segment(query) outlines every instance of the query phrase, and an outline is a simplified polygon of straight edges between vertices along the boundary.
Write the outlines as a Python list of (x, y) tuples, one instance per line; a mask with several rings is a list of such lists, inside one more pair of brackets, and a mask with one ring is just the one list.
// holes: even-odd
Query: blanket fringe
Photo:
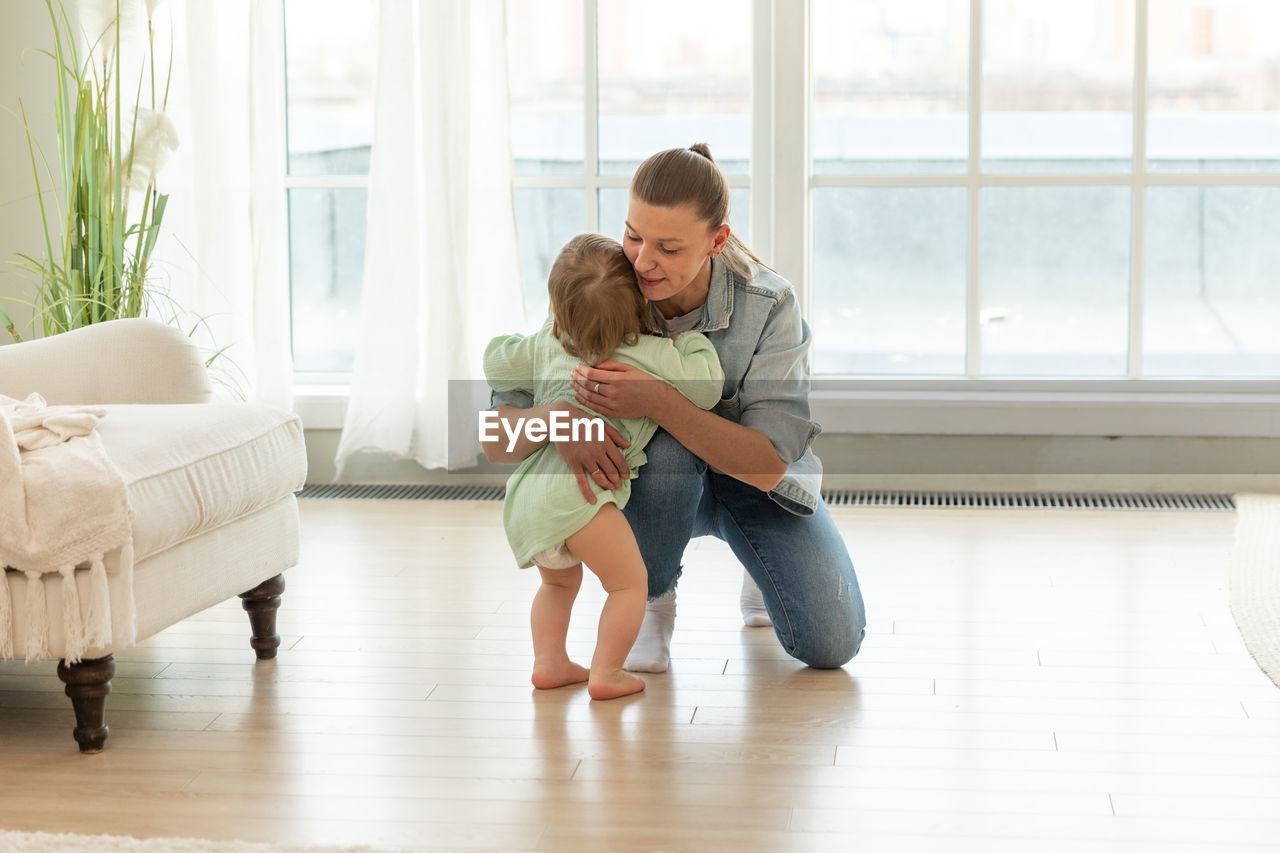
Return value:
[(81, 612), (79, 595), (75, 575), (75, 565), (62, 568), (59, 573), (62, 579), (61, 588), (63, 599), (63, 624), (65, 639), (65, 659), (68, 664), (78, 663), (83, 657), (85, 649), (85, 627)]
[(9, 590), (7, 570), (0, 564), (0, 660), (11, 660), (13, 656), (13, 625), (11, 595)]
[[(88, 579), (88, 601), (82, 604), (75, 566), (66, 566), (59, 570), (63, 603), (64, 659), (70, 664), (80, 662), (88, 649), (111, 648), (113, 633), (109, 584), (104, 554), (96, 554), (91, 558)], [(50, 657), (48, 606), (44, 572), (23, 571), (27, 580), (26, 603), (26, 644), (24, 652), (28, 663)], [(13, 660), (15, 643), (14, 604), (5, 569), (0, 568), (0, 660)], [(133, 546), (131, 540), (120, 549), (121, 578), (127, 591), (123, 598), (125, 609), (122, 615), (126, 636), (118, 645), (132, 645), (136, 639), (136, 610), (132, 595)]]
[(27, 585), (27, 628), (26, 661), (31, 662), (49, 657), (48, 644), (48, 621), (46, 599), (42, 572), (26, 571)]

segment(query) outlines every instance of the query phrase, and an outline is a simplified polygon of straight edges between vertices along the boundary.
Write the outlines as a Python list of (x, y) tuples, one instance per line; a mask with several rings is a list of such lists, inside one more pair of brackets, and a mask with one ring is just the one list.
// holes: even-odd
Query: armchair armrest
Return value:
[(120, 403), (204, 403), (212, 398), (209, 378), (198, 347), (182, 331), (152, 318), (111, 320), (49, 337), (0, 347), (0, 394), (19, 399), (37, 391), (52, 405), (72, 404), (97, 405)]

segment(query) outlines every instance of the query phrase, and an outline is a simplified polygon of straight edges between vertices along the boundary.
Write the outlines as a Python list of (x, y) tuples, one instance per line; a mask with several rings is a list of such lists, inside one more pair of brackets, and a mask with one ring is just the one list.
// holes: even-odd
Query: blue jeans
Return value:
[(694, 536), (713, 535), (727, 543), (759, 587), (779, 640), (787, 653), (814, 668), (840, 668), (856, 655), (866, 631), (864, 605), (848, 550), (823, 501), (812, 516), (797, 516), (783, 509), (761, 490), (713, 470), (660, 428), (645, 449), (648, 461), (641, 467), (624, 513), (634, 532), (647, 569), (650, 598), (672, 591), (682, 570), (681, 561), (686, 545)]

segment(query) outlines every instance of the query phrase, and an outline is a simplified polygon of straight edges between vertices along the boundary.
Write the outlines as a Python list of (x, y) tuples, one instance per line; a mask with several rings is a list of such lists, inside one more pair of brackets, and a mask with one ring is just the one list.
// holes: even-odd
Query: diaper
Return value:
[(579, 559), (570, 552), (565, 542), (561, 542), (540, 551), (531, 558), (534, 564), (547, 569), (568, 569), (580, 563)]

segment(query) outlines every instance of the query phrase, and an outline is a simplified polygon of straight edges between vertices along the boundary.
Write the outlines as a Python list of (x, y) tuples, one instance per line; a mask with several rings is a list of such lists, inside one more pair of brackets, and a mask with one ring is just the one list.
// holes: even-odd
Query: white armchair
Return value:
[[(307, 469), (302, 426), (295, 415), (258, 404), (212, 402), (208, 376), (197, 347), (180, 331), (151, 319), (111, 321), (44, 339), (0, 347), (0, 394), (21, 400), (36, 391), (51, 405), (102, 405), (108, 412), (96, 427), (107, 455), (121, 473), (133, 513), (132, 608), (114, 606), (129, 594), (118, 571), (119, 551), (106, 555), (112, 636), (142, 640), (204, 609), (239, 594), (250, 617), (253, 646), (259, 659), (274, 658), (280, 641), (274, 629), (285, 570), (297, 564), (299, 523), (294, 492), (302, 487)], [(60, 582), (45, 582), (49, 659), (63, 658), (57, 669), (76, 712), (75, 738), (84, 752), (100, 752), (107, 735), (105, 703), (114, 669), (115, 643), (86, 649), (80, 662), (68, 664)], [(12, 602), (25, 601), (26, 575), (0, 566)], [(29, 629), (23, 608), (14, 606), (11, 612), (13, 648), (22, 650)], [(88, 569), (76, 569), (76, 589), (88, 588)], [(122, 622), (136, 612), (136, 627)]]

